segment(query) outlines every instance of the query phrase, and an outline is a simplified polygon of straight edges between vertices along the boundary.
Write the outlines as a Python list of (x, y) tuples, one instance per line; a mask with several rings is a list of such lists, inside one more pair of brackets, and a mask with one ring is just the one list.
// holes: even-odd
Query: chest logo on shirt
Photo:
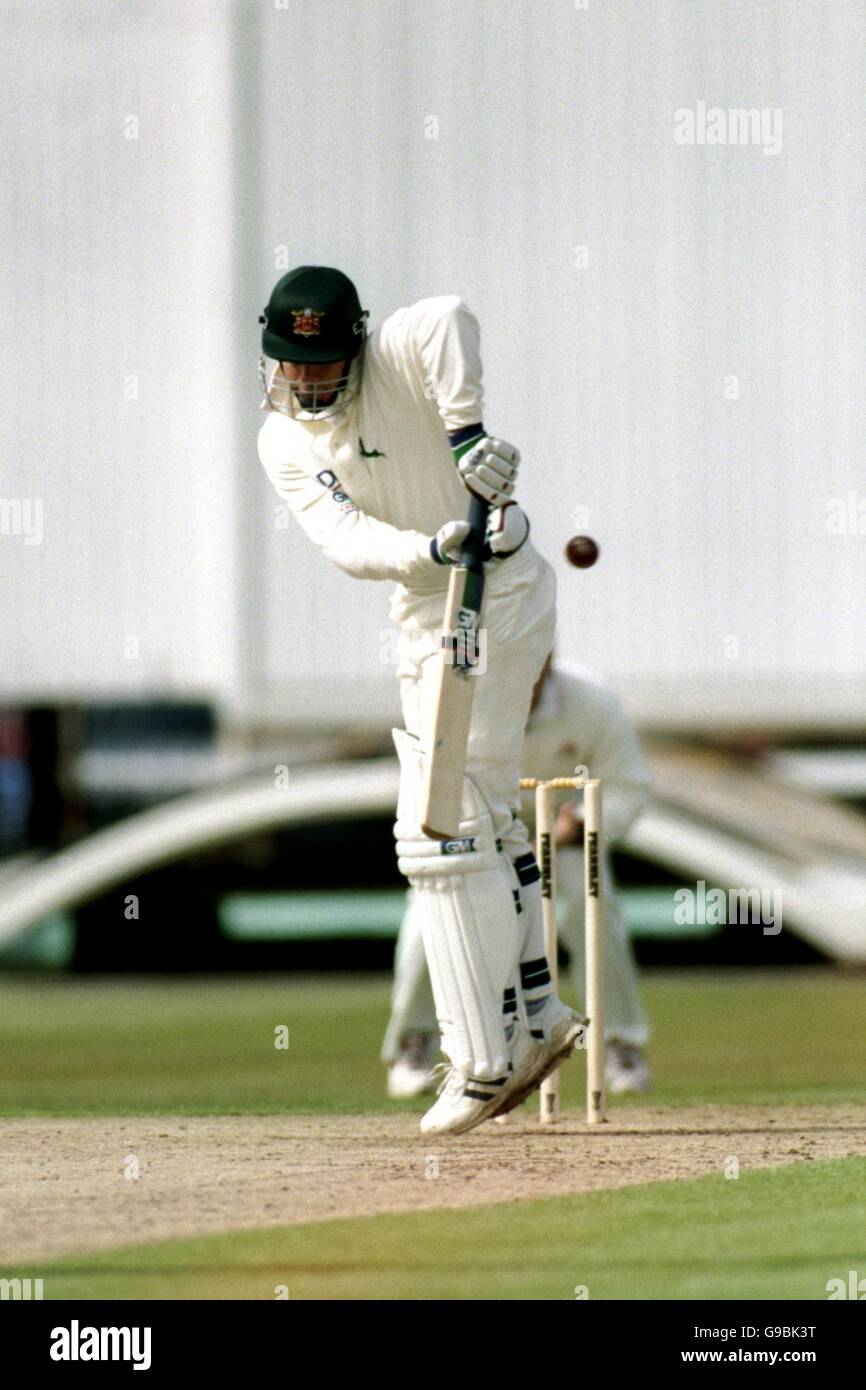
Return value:
[(363, 441), (360, 435), (359, 435), (358, 439), (361, 456), (365, 458), (384, 458), (388, 456), (374, 448), (370, 450), (365, 449)]
[(315, 311), (310, 306), (301, 310), (293, 310), (293, 333), (298, 336), (317, 336), (321, 331), (321, 322), (325, 312)]

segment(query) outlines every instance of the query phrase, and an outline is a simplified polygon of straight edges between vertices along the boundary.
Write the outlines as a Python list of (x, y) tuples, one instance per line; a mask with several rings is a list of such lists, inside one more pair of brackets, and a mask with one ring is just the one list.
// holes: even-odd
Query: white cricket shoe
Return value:
[(508, 1101), (516, 1093), (522, 1093), (530, 1077), (538, 1067), (542, 1048), (541, 1040), (534, 1038), (519, 1019), (514, 1020), (514, 1029), (510, 1041), (510, 1073), (502, 1090), (498, 1103), (491, 1112), (491, 1117), (503, 1122), (514, 1105)]
[(433, 1090), (435, 1085), (433, 1061), (438, 1049), (438, 1037), (433, 1033), (415, 1032), (402, 1036), (400, 1055), (388, 1070), (387, 1093), (390, 1099), (410, 1099)]
[(506, 1079), (502, 1078), (497, 1081), (477, 1080), (448, 1062), (442, 1065), (444, 1075), (437, 1100), (420, 1121), (421, 1132), (425, 1134), (462, 1134), (480, 1124), (490, 1116), (501, 1100), (501, 1091)]
[(552, 993), (547, 999), (543, 1009), (529, 1019), (532, 1034), (527, 1034), (533, 1046), (525, 1051), (522, 1065), (504, 1091), (501, 1102), (492, 1113), (504, 1114), (520, 1105), (572, 1051), (588, 1024), (589, 1019), (574, 1012)]
[(651, 1088), (651, 1073), (640, 1047), (612, 1038), (606, 1045), (605, 1070), (606, 1089), (612, 1094), (643, 1093)]

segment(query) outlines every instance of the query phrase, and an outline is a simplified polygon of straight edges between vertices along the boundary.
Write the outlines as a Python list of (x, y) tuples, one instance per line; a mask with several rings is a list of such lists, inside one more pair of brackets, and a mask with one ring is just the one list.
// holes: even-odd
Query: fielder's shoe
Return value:
[(610, 1094), (643, 1093), (650, 1089), (651, 1081), (651, 1074), (640, 1047), (611, 1038), (606, 1046), (605, 1072), (606, 1088)]
[(435, 1085), (433, 1062), (438, 1049), (438, 1038), (434, 1033), (414, 1032), (403, 1036), (399, 1055), (388, 1071), (387, 1093), (390, 1099), (410, 1099), (433, 1090)]
[(496, 1115), (507, 1113), (522, 1103), (574, 1048), (589, 1022), (588, 1018), (577, 1014), (552, 993), (546, 1000), (543, 1009), (529, 1019), (533, 1049), (526, 1051), (519, 1073), (516, 1067), (513, 1081), (505, 1089), (500, 1103), (492, 1113)]
[(463, 1134), (488, 1118), (500, 1102), (502, 1088), (506, 1082), (506, 1076), (495, 1080), (479, 1080), (470, 1076), (450, 1063), (439, 1064), (445, 1075), (439, 1089), (438, 1099), (423, 1117), (420, 1123), (421, 1132), (427, 1134)]

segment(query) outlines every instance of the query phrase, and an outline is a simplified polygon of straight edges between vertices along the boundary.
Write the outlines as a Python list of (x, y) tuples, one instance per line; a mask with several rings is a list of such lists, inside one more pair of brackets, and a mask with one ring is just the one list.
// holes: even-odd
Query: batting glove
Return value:
[(464, 455), (457, 466), (463, 481), (469, 492), (494, 506), (513, 495), (520, 461), (520, 454), (515, 446), (494, 438), (486, 437)]
[(430, 545), (430, 551), (433, 559), (440, 564), (458, 564), (459, 556), (470, 530), (469, 521), (455, 521), (446, 522), (431, 540)]
[(528, 537), (530, 528), (529, 519), (517, 503), (510, 502), (491, 510), (488, 517), (487, 534), (487, 541), (492, 555), (501, 558), (505, 558), (520, 549)]

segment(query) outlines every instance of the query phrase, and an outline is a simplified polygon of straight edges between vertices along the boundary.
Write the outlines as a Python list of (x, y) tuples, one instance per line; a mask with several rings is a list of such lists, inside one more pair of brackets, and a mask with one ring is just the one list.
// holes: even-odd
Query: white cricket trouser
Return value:
[(414, 889), (409, 888), (406, 895), (404, 912), (396, 947), (390, 1018), (382, 1048), (381, 1059), (391, 1065), (400, 1054), (402, 1038), (413, 1033), (434, 1035), (438, 1032), (437, 1014), (425, 954), (422, 922)]
[[(554, 643), (556, 582), (552, 568), (528, 543), (489, 578), (482, 616), (486, 669), (476, 677), (466, 769), (492, 817), (494, 834), (512, 852), (530, 847), (525, 826), (520, 818), (519, 778), (524, 737), (534, 684)], [(431, 727), (440, 648), (443, 599), (441, 595), (433, 602), (421, 600), (411, 604), (405, 598), (393, 605), (391, 616), (400, 626), (398, 675), (405, 730), (423, 740)]]

